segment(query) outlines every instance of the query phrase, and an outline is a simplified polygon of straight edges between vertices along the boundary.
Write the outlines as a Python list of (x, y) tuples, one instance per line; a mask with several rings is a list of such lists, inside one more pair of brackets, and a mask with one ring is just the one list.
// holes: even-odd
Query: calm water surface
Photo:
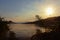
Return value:
[[(33, 24), (11, 24), (10, 27), (11, 30), (15, 32), (17, 37), (25, 37), (25, 36), (29, 37), (33, 35), (36, 31), (36, 30), (38, 27)], [(43, 32), (43, 29), (41, 28), (38, 29), (42, 29)]]

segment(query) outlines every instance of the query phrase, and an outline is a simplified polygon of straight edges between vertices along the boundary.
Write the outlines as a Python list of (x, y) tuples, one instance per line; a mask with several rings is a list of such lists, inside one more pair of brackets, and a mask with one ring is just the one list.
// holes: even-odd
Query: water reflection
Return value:
[(43, 32), (45, 32), (45, 29), (44, 28), (36, 27), (36, 25), (32, 24), (11, 24), (11, 28), (10, 26), (11, 30), (12, 30), (16, 33), (17, 37), (21, 37), (19, 36), (23, 37), (26, 36), (30, 37), (34, 34), (36, 33), (36, 29), (39, 29)]

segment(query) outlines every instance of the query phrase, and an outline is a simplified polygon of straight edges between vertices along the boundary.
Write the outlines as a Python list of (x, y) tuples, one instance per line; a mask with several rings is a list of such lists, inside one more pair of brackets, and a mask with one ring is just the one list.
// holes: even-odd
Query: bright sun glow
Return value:
[(46, 7), (46, 13), (48, 16), (53, 14), (53, 10), (54, 11), (52, 7), (48, 7), (47, 9)]

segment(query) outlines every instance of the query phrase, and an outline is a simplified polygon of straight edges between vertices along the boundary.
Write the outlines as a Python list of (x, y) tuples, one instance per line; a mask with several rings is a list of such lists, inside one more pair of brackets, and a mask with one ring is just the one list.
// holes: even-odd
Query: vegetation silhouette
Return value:
[[(37, 19), (38, 19), (38, 21), (35, 21), (35, 24), (37, 26), (46, 28), (51, 29), (53, 31), (41, 33), (39, 35), (38, 33), (35, 34), (31, 37), (31, 40), (60, 40), (60, 16), (56, 17), (47, 18), (47, 19), (39, 19), (39, 16), (37, 15)], [(41, 24), (41, 23), (43, 23)], [(42, 24), (43, 24), (43, 25)]]
[[(14, 35), (16, 35), (11, 32), (8, 24), (9, 24), (13, 21), (5, 21), (5, 19), (1, 17), (0, 18), (0, 40), (10, 40), (9, 37), (7, 37), (8, 31), (11, 35), (8, 35), (11, 37), (12, 34), (13, 35)], [(11, 39), (15, 40), (13, 38), (16, 37), (14, 36), (13, 36), (14, 37)]]
[(40, 40), (40, 37), (42, 33), (40, 30), (41, 29), (36, 29), (36, 33), (31, 37), (31, 40)]
[(12, 31), (10, 31), (9, 36), (9, 40), (17, 40), (15, 33)]

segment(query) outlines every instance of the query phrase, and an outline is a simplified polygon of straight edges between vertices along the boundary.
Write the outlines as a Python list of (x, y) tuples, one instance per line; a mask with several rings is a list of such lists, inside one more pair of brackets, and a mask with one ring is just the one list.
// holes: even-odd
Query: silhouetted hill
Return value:
[(53, 17), (45, 19), (44, 20), (44, 25), (51, 26), (58, 26), (60, 23), (60, 16), (56, 17)]
[(46, 19), (42, 19), (39, 21), (40, 20), (36, 21), (35, 20), (35, 25), (42, 27), (48, 27), (53, 28), (59, 26), (60, 26), (60, 16), (56, 17), (51, 17)]
[(24, 24), (31, 24), (29, 23), (33, 24), (38, 23), (42, 21), (45, 22), (50, 22), (48, 21), (53, 22), (60, 21), (60, 16), (56, 17), (52, 17), (45, 19), (41, 19), (39, 22), (39, 20), (32, 22), (27, 22)]
[(41, 27), (41, 26), (46, 27), (50, 26), (48, 27), (52, 26), (50, 27), (54, 26), (52, 27), (57, 26), (59, 26), (60, 22), (60, 16), (56, 17), (52, 17), (44, 19), (42, 19), (32, 22), (27, 22), (23, 24), (34, 24)]

